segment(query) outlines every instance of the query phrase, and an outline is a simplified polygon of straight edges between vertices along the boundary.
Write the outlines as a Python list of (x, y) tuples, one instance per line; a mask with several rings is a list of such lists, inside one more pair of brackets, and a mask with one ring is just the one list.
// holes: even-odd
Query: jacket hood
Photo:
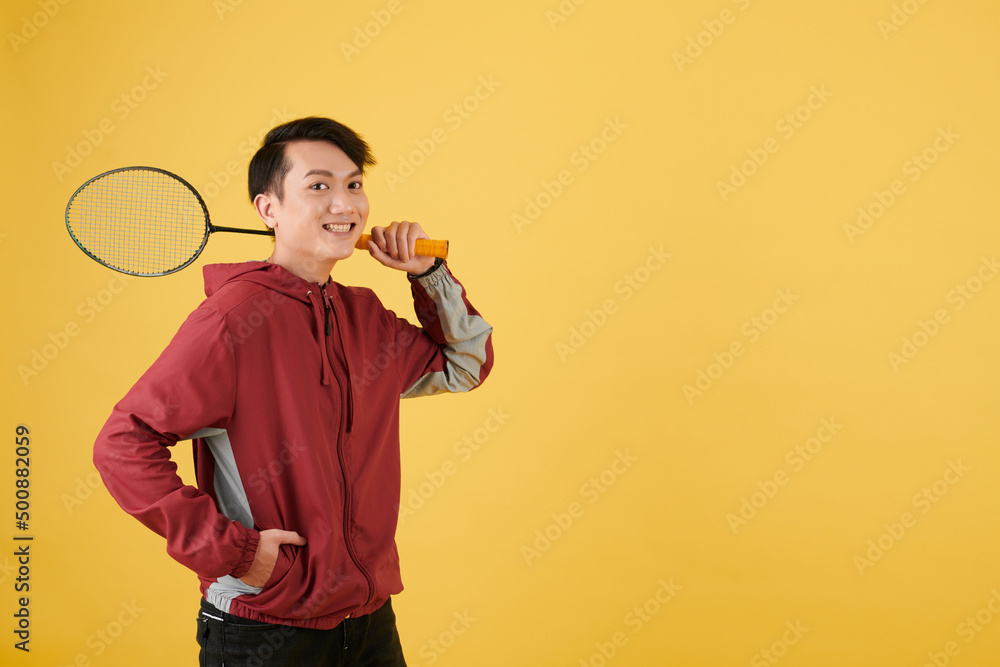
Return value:
[[(259, 285), (306, 304), (312, 310), (315, 324), (314, 337), (321, 353), (322, 361), (321, 384), (330, 385), (333, 370), (327, 341), (332, 331), (332, 322), (336, 317), (337, 306), (333, 304), (340, 299), (335, 289), (330, 289), (331, 295), (325, 288), (332, 283), (331, 277), (322, 285), (310, 282), (292, 273), (283, 267), (264, 261), (251, 261), (239, 263), (206, 265), (203, 270), (206, 296), (210, 297), (232, 282), (247, 282)], [(353, 424), (353, 415), (349, 412), (349, 424)], [(341, 334), (338, 324), (337, 329), (338, 338)]]
[(211, 296), (228, 283), (234, 281), (246, 281), (258, 284), (304, 302), (309, 302), (308, 292), (317, 287), (317, 283), (312, 283), (295, 275), (283, 267), (264, 261), (248, 261), (239, 263), (217, 264), (206, 265), (203, 269), (206, 296)]

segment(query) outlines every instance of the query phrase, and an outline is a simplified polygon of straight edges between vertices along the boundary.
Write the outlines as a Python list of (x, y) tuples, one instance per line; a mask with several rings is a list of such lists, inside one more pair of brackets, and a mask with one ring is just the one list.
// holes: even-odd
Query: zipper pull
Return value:
[(323, 293), (325, 312), (325, 335), (330, 337), (331, 331), (331, 311), (329, 302), (329, 298), (326, 294), (324, 288)]

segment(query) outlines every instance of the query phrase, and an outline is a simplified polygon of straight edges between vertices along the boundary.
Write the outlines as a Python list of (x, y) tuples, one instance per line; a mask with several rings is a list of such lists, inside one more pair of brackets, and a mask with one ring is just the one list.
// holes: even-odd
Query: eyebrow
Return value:
[[(305, 179), (312, 175), (320, 175), (328, 177), (334, 177), (333, 173), (327, 170), (321, 169), (310, 169), (304, 176)], [(356, 169), (356, 170), (347, 175), (346, 178), (351, 178), (362, 175), (362, 171), (360, 169)]]

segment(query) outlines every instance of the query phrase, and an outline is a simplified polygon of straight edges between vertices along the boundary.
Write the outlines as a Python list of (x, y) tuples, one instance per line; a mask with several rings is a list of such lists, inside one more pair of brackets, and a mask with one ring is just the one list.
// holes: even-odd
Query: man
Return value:
[[(271, 129), (249, 167), (250, 196), (259, 218), (274, 232), (274, 248), (269, 260), (205, 266), (206, 300), (189, 316), (164, 352), (114, 409), (96, 443), (94, 459), (111, 494), (124, 510), (167, 539), (167, 553), (199, 575), (203, 597), (197, 627), (203, 665), (405, 665), (389, 597), (403, 590), (394, 538), (400, 495), (399, 398), (475, 389), (492, 367), (491, 332), (443, 261), (414, 255), (415, 240), (428, 237), (419, 224), (403, 221), (372, 229), (368, 253), (384, 266), (408, 273), (420, 328), (386, 310), (371, 290), (341, 286), (329, 278), (335, 263), (350, 256), (368, 220), (369, 204), (363, 188), (364, 170), (375, 162), (366, 143), (350, 129), (327, 118), (303, 118)], [(182, 484), (167, 448), (193, 437), (198, 489)]]

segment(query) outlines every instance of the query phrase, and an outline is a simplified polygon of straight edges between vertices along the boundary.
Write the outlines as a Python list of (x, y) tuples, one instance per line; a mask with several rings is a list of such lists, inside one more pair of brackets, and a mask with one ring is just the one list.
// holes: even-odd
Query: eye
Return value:
[(354, 182), (352, 182), (348, 185), (349, 189), (361, 189), (363, 186), (362, 182), (358, 181)]
[(328, 189), (328, 187), (325, 183), (319, 182), (318, 182), (311, 185), (310, 184), (310, 189)]

